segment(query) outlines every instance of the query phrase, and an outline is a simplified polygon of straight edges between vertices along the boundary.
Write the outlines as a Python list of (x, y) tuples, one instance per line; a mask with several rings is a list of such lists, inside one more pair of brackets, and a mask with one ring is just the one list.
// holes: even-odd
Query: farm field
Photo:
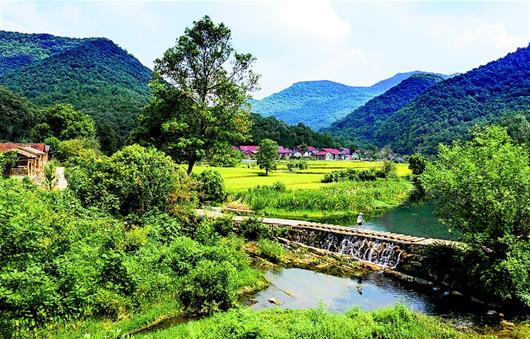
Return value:
[[(199, 173), (207, 169), (213, 169), (219, 172), (223, 177), (227, 191), (231, 193), (235, 193), (243, 191), (262, 185), (271, 185), (276, 182), (281, 182), (285, 185), (287, 189), (317, 189), (330, 184), (320, 183), (324, 175), (334, 170), (353, 168), (362, 169), (379, 168), (383, 165), (383, 161), (375, 162), (353, 161), (308, 161), (309, 168), (305, 170), (298, 170), (291, 172), (287, 169), (287, 162), (283, 161), (278, 164), (278, 169), (269, 174), (269, 176), (264, 176), (264, 171), (260, 169), (254, 164), (243, 164), (238, 167), (221, 167), (195, 166), (194, 172)], [(397, 172), (399, 176), (405, 176), (411, 173), (407, 164), (397, 164)]]

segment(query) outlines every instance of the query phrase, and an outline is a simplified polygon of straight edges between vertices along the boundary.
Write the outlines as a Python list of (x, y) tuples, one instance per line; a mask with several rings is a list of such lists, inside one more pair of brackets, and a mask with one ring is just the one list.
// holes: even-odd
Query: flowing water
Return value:
[[(464, 314), (472, 311), (475, 306), (460, 300), (456, 300), (443, 296), (435, 296), (416, 291), (398, 282), (387, 277), (382, 273), (376, 272), (368, 274), (361, 279), (354, 279), (338, 277), (303, 269), (291, 268), (275, 272), (267, 272), (267, 278), (272, 283), (269, 287), (254, 296), (251, 308), (258, 310), (268, 308), (300, 309), (313, 308), (322, 304), (329, 310), (335, 312), (344, 312), (354, 307), (358, 307), (363, 310), (370, 311), (391, 306), (400, 303), (415, 311), (433, 315)], [(270, 302), (269, 300), (279, 301), (279, 305)]]
[(448, 231), (448, 226), (441, 223), (433, 212), (433, 207), (432, 202), (420, 205), (405, 205), (395, 208), (380, 216), (366, 222), (363, 227), (369, 229), (398, 233), (422, 237), (455, 240), (457, 235)]

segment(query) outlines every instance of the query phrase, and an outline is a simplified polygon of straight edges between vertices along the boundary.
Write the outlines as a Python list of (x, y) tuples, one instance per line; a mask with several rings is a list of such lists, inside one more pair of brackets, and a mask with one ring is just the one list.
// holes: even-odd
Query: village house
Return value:
[(340, 152), (339, 159), (344, 160), (350, 160), (352, 159), (351, 154), (351, 150), (348, 148), (342, 148)]
[(317, 153), (316, 154), (316, 159), (321, 160), (335, 160), (339, 159), (341, 153), (339, 150), (332, 148), (323, 148)]
[(17, 163), (14, 168), (10, 169), (9, 176), (26, 176), (33, 180), (38, 180), (44, 177), (44, 167), (48, 160), (48, 147), (44, 144), (28, 144), (6, 143), (0, 143), (0, 153), (14, 152), (18, 155)]
[(247, 158), (253, 159), (257, 153), (259, 148), (259, 146), (253, 145), (246, 145), (244, 146), (239, 146), (239, 148), (238, 148), (244, 155)]
[(278, 146), (278, 154), (280, 159), (288, 159), (292, 156), (293, 152), (290, 149), (283, 146)]

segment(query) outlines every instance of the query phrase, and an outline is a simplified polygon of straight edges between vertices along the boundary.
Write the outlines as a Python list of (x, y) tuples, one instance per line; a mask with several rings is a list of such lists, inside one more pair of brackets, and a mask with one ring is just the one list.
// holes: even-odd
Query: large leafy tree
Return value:
[(140, 126), (133, 135), (137, 141), (154, 144), (172, 156), (176, 161), (188, 163), (188, 174), (192, 171), (194, 164), (205, 156), (209, 150), (221, 144), (234, 143), (247, 138), (250, 128), (250, 118), (248, 108), (249, 92), (256, 88), (259, 76), (253, 72), (252, 68), (255, 58), (250, 54), (242, 54), (235, 51), (232, 45), (230, 29), (222, 23), (216, 24), (206, 15), (202, 20), (194, 22), (192, 27), (186, 29), (184, 34), (178, 38), (175, 46), (168, 49), (160, 59), (155, 60), (155, 72), (151, 85), (155, 97), (140, 117)]
[(475, 287), (506, 300), (518, 300), (530, 306), (530, 168), (528, 164), (528, 153), (524, 147), (514, 144), (504, 128), (495, 126), (484, 129), (478, 127), (471, 132), (473, 139), (465, 143), (456, 143), (451, 146), (440, 146), (437, 160), (427, 166), (421, 180), (429, 196), (437, 201), (437, 209), (443, 219), (450, 225), (461, 230), (469, 249), (466, 259), (466, 269), (469, 269), (469, 283)]

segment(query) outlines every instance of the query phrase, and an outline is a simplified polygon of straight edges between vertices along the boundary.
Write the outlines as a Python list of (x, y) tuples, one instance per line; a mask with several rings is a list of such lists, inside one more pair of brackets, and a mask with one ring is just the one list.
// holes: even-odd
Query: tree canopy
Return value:
[(462, 231), (464, 240), (470, 247), (470, 255), (466, 264), (470, 271), (470, 280), (474, 280), (477, 288), (483, 288), (505, 300), (515, 300), (530, 305), (530, 225), (530, 168), (528, 164), (528, 153), (524, 147), (514, 144), (504, 128), (493, 126), (485, 129), (476, 127), (471, 133), (472, 139), (464, 143), (458, 142), (450, 146), (440, 146), (437, 160), (427, 166), (421, 178), (428, 195), (436, 200), (437, 211), (448, 224)]
[(258, 151), (256, 156), (257, 158), (257, 164), (261, 169), (265, 169), (265, 175), (268, 175), (270, 170), (276, 169), (275, 168), (278, 157), (278, 145), (275, 141), (268, 139), (264, 139), (260, 142)]
[(160, 59), (155, 60), (155, 75), (151, 84), (154, 96), (153, 100), (140, 117), (140, 128), (136, 131), (134, 138), (145, 143), (151, 143), (162, 149), (179, 162), (186, 162), (190, 174), (195, 163), (204, 157), (209, 150), (219, 144), (234, 143), (246, 139), (250, 129), (250, 122), (248, 106), (249, 92), (257, 87), (258, 76), (252, 69), (255, 59), (251, 54), (237, 53), (232, 45), (231, 30), (222, 23), (216, 24), (206, 15), (202, 20), (194, 22), (191, 28), (186, 28), (184, 34), (178, 38), (175, 46), (168, 49)]
[(86, 114), (76, 110), (69, 104), (57, 104), (57, 105), (41, 110), (37, 116), (37, 123), (33, 129), (34, 139), (38, 139), (43, 140), (50, 137), (55, 137), (61, 140), (78, 139), (93, 139), (97, 136), (94, 121)]

